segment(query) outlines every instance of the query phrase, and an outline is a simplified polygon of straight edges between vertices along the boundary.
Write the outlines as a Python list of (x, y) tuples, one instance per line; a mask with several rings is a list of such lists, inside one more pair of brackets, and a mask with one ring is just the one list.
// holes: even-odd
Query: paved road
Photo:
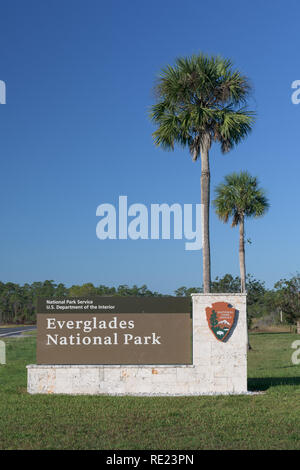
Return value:
[(18, 335), (25, 331), (29, 331), (37, 329), (35, 328), (37, 327), (33, 325), (31, 326), (25, 326), (6, 328), (1, 328), (0, 326), (0, 338), (2, 337), (14, 335)]

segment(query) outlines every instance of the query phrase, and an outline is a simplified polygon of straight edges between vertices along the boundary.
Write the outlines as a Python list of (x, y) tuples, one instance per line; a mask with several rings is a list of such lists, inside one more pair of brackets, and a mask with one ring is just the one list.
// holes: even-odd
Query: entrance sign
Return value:
[[(27, 389), (29, 394), (107, 395), (170, 396), (233, 394), (247, 393), (247, 334), (246, 293), (194, 293), (191, 298), (167, 297), (107, 297), (48, 299), (40, 300), (37, 307), (38, 327), (37, 364), (27, 365), (28, 380)], [(192, 319), (189, 313), (192, 302)]]
[(139, 297), (101, 297), (94, 296), (86, 298), (39, 299), (37, 309), (37, 364), (104, 364), (127, 365), (150, 364), (191, 364), (191, 335), (190, 300), (186, 298), (164, 297), (143, 298)]
[(206, 313), (207, 321), (210, 329), (215, 336), (218, 340), (223, 341), (227, 338), (234, 324), (236, 314), (236, 310), (227, 303), (225, 302), (216, 302), (212, 304), (212, 307), (206, 307)]

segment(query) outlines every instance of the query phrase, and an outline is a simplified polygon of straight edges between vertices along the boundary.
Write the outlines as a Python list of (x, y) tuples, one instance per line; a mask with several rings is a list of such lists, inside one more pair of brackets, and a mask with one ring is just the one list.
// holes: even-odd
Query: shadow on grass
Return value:
[(264, 391), (271, 387), (278, 386), (286, 385), (290, 385), (299, 386), (300, 384), (300, 377), (266, 377), (264, 378), (249, 378), (248, 381), (248, 390), (251, 391)]

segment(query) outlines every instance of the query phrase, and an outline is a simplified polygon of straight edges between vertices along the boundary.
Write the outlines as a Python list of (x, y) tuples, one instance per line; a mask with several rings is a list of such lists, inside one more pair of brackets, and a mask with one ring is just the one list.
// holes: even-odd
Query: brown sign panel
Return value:
[(236, 313), (236, 309), (232, 307), (226, 302), (217, 302), (212, 304), (212, 307), (206, 307), (206, 314), (207, 320), (209, 327), (214, 335), (218, 340), (223, 341), (227, 338), (234, 324)]
[[(37, 339), (37, 364), (191, 364), (191, 321), (189, 311), (190, 306), (189, 299), (183, 298), (157, 298), (153, 299), (112, 297), (93, 297), (88, 299), (59, 299), (60, 303), (52, 303), (54, 299), (40, 299), (38, 304), (37, 325), (38, 332)], [(161, 304), (162, 312), (159, 311), (159, 300), (163, 300)]]

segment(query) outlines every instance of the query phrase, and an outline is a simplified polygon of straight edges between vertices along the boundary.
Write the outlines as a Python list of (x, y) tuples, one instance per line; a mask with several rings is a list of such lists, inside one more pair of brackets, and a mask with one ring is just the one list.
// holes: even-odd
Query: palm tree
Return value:
[(245, 255), (245, 218), (250, 217), (258, 217), (263, 216), (269, 207), (269, 203), (266, 197), (263, 189), (259, 188), (257, 178), (252, 176), (247, 171), (243, 171), (239, 173), (233, 173), (225, 177), (225, 182), (217, 186), (215, 190), (216, 194), (216, 198), (213, 202), (218, 216), (223, 222), (227, 223), (230, 217), (232, 218), (232, 227), (239, 225), (239, 255), (241, 284), (241, 292), (246, 293), (246, 278)]
[(188, 148), (195, 162), (200, 155), (201, 161), (201, 193), (203, 244), (203, 293), (210, 293), (211, 275), (209, 227), (210, 182), (209, 152), (213, 142), (219, 142), (223, 153), (227, 152), (247, 136), (251, 130), (254, 119), (254, 113), (248, 110), (245, 106), (250, 90), (249, 80), (238, 71), (234, 69), (231, 61), (224, 58), (200, 54), (185, 58), (176, 59), (174, 67), (169, 65), (161, 71), (155, 89), (158, 102), (152, 106), (150, 116), (157, 128), (153, 135), (155, 144), (167, 150), (174, 150), (175, 143)]

